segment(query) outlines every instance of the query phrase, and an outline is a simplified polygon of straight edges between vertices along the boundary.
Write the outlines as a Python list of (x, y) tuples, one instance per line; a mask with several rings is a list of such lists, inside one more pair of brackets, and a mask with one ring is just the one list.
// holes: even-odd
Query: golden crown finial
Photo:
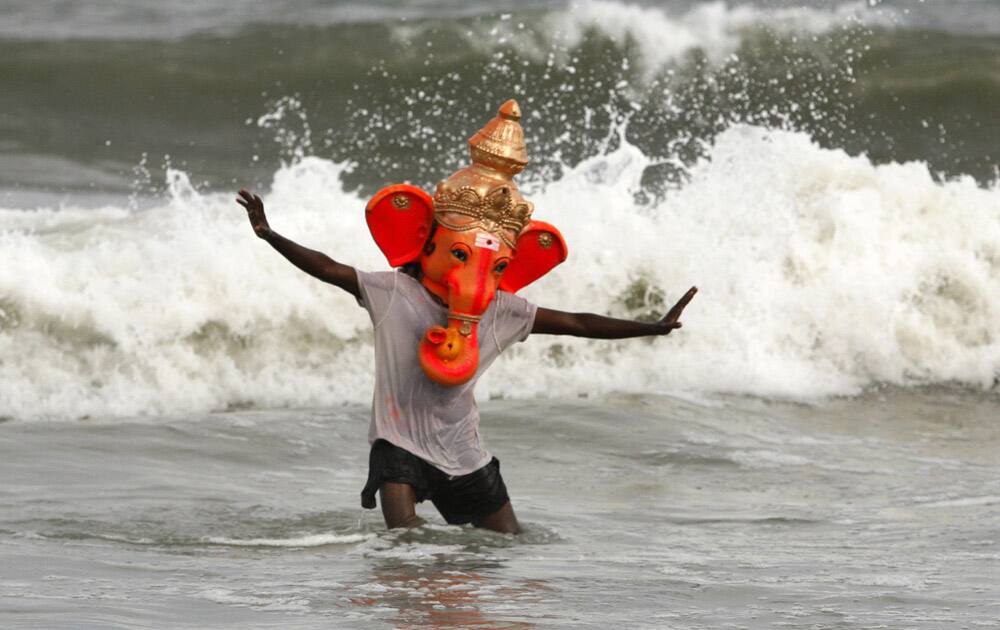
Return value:
[(523, 198), (512, 178), (524, 168), (528, 161), (523, 132), (520, 123), (521, 111), (517, 101), (510, 99), (500, 106), (497, 115), (469, 139), (470, 153), (472, 164), (458, 171), (445, 180), (439, 183), (433, 197), (437, 222), (446, 228), (458, 231), (480, 229), (497, 235), (513, 249), (518, 234), (528, 225), (533, 209), (532, 204)]
[(522, 171), (528, 160), (523, 131), (519, 121), (521, 117), (521, 110), (515, 99), (510, 99), (500, 106), (497, 115), (469, 139), (470, 150), (472, 161), (506, 173), (512, 176)]
[(521, 110), (515, 99), (510, 99), (503, 104), (502, 104), (498, 111), (499, 116), (507, 120), (519, 122), (521, 117)]

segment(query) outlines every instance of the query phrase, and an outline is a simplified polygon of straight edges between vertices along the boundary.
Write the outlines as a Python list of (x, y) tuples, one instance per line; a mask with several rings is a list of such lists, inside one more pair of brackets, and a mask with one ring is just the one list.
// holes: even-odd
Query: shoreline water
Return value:
[(491, 401), (483, 404), (483, 430), (489, 447), (497, 454), (526, 534), (517, 538), (444, 525), (429, 505), (418, 508), (430, 525), (410, 532), (386, 532), (377, 511), (362, 511), (357, 503), (366, 461), (367, 408), (230, 412), (181, 422), (0, 423), (0, 456), (6, 472), (0, 521), (0, 621), (6, 627), (259, 626), (373, 628), (398, 627), (604, 627), (617, 621), (643, 628), (737, 626), (808, 628), (828, 624), (933, 628), (993, 623), (997, 612), (995, 519), (1000, 505), (1000, 433), (995, 421), (996, 399), (938, 390), (921, 393), (898, 390), (816, 406), (734, 397), (696, 403), (667, 397), (627, 396), (571, 401)]

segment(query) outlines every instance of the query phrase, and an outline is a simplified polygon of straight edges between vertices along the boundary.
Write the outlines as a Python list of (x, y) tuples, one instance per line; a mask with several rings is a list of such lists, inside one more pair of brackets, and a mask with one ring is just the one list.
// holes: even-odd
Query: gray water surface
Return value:
[(518, 538), (445, 525), (429, 504), (419, 510), (431, 523), (412, 532), (386, 531), (378, 512), (361, 510), (358, 497), (367, 470), (366, 409), (242, 411), (195, 418), (0, 424), (0, 626), (7, 628), (266, 627), (605, 628), (617, 625), (645, 628), (992, 628), (1000, 614), (1000, 432), (996, 397), (944, 390), (916, 392), (897, 391), (810, 405), (721, 397), (695, 401), (649, 396), (555, 402), (495, 401), (483, 405), (484, 433), (501, 466), (525, 532)]

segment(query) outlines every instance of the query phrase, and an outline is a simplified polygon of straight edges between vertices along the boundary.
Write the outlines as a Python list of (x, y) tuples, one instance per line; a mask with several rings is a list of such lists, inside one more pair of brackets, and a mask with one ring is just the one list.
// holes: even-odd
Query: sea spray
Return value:
[[(870, 385), (957, 382), (976, 387), (993, 387), (1000, 367), (1000, 346), (994, 332), (1000, 322), (1000, 273), (996, 245), (1000, 230), (1000, 198), (996, 189), (981, 189), (969, 178), (937, 184), (922, 163), (873, 167), (865, 158), (819, 148), (804, 134), (741, 126), (723, 133), (710, 151), (710, 157), (692, 170), (690, 182), (653, 208), (635, 208), (628, 195), (643, 164), (642, 155), (628, 148), (581, 165), (535, 200), (564, 232), (576, 257), (555, 272), (551, 287), (530, 287), (525, 295), (540, 301), (558, 301), (563, 308), (613, 309), (630, 283), (652, 278), (671, 304), (692, 283), (702, 290), (684, 315), (685, 327), (674, 338), (649, 342), (533, 341), (557, 349), (555, 361), (541, 349), (522, 346), (508, 375), (488, 374), (485, 386), (495, 393), (541, 394), (563, 386), (569, 394), (612, 389), (658, 391), (680, 388), (792, 397), (853, 394)], [(555, 368), (552, 381), (536, 379), (530, 365), (540, 360)]]
[[(820, 148), (803, 133), (736, 125), (720, 135), (680, 188), (653, 205), (634, 201), (649, 159), (630, 143), (566, 169), (563, 177), (531, 192), (539, 214), (561, 228), (570, 246), (570, 260), (523, 294), (544, 307), (642, 317), (668, 306), (694, 283), (701, 291), (684, 316), (684, 328), (667, 338), (608, 342), (538, 336), (518, 345), (492, 367), (480, 384), (480, 397), (576, 396), (583, 393), (701, 391), (798, 398), (855, 393), (875, 384), (958, 383), (975, 388), (994, 388), (1000, 362), (1000, 191), (978, 187), (971, 177), (937, 183), (922, 163), (874, 166), (865, 158)], [(0, 415), (23, 419), (145, 414), (168, 415), (244, 406), (292, 406), (364, 403), (372, 396), (370, 322), (349, 295), (300, 273), (254, 236), (231, 194), (197, 192), (183, 172), (171, 170), (163, 203), (142, 212), (113, 206), (92, 210), (4, 210), (0, 278)], [(386, 268), (363, 223), (364, 198), (342, 189), (343, 164), (308, 156), (275, 172), (270, 190), (262, 191), (273, 227), (283, 234), (364, 270)]]

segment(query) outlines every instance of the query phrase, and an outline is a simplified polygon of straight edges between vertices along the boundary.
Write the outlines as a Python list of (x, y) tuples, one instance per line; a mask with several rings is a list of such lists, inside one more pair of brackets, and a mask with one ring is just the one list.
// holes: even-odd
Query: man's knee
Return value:
[(521, 529), (511, 504), (509, 500), (505, 505), (489, 516), (473, 521), (473, 526), (488, 529), (501, 533), (510, 534), (519, 534)]
[(386, 482), (381, 487), (379, 491), (383, 514), (387, 528), (411, 528), (420, 526), (425, 522), (417, 516), (415, 511), (416, 497), (414, 490), (409, 484)]

